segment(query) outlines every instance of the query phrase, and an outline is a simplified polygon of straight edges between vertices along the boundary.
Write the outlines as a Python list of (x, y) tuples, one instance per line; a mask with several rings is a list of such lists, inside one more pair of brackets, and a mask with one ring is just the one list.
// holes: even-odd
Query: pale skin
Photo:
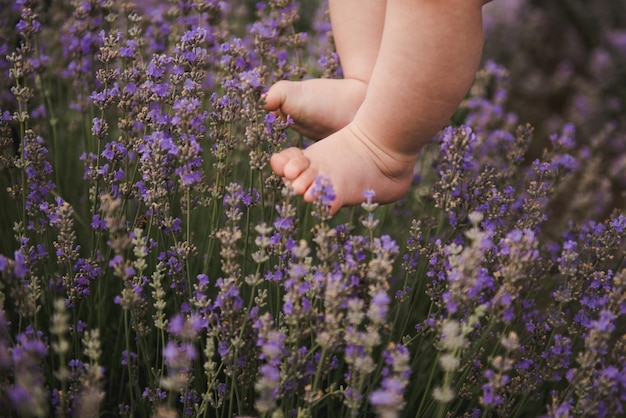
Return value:
[(331, 180), (337, 197), (330, 209), (334, 214), (340, 207), (362, 203), (364, 190), (374, 190), (376, 203), (388, 203), (398, 200), (408, 192), (413, 176), (413, 170), (420, 150), (448, 121), (468, 91), (481, 58), (483, 41), (482, 22), (482, 6), (489, 0), (330, 0), (329, 5), (333, 35), (344, 74), (341, 80), (317, 79), (298, 82), (282, 81), (275, 84), (267, 91), (265, 108), (282, 116), (291, 115), (295, 122), (294, 129), (317, 142), (303, 150), (295, 147), (285, 149), (272, 156), (270, 163), (273, 170), (309, 203), (315, 199), (311, 189), (318, 174)]

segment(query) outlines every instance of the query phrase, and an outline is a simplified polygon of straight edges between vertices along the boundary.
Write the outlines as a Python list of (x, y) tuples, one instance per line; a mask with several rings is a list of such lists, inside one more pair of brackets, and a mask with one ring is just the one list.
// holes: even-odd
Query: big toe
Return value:
[(263, 108), (269, 111), (274, 111), (278, 110), (282, 107), (290, 93), (293, 87), (293, 82), (285, 80), (281, 80), (272, 85), (264, 97), (265, 102)]
[(291, 158), (287, 162), (284, 166), (284, 177), (289, 180), (293, 180), (299, 177), (303, 172), (309, 168), (310, 164), (310, 160), (301, 152), (295, 155)]
[(270, 165), (275, 174), (281, 177), (284, 177), (289, 180), (293, 180), (303, 171), (309, 167), (310, 163), (309, 159), (304, 155), (301, 149), (295, 147), (291, 147), (272, 155), (270, 161)]

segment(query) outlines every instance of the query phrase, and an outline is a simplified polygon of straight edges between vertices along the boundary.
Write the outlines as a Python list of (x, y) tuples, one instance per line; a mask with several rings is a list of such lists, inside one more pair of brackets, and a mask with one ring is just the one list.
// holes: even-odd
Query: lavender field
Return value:
[(263, 94), (275, 80), (342, 76), (323, 0), (136, 0), (0, 0), (0, 417), (419, 417), (626, 417), (626, 3), (609, 0), (496, 0), (485, 7), (485, 56), (470, 91), (449, 124), (422, 150), (408, 196), (393, 204), (380, 206), (366, 190), (362, 205), (329, 214), (333, 186), (319, 179), (315, 204), (307, 204), (270, 171), (268, 160), (276, 150), (310, 143), (288, 127), (291, 123), (263, 110)]

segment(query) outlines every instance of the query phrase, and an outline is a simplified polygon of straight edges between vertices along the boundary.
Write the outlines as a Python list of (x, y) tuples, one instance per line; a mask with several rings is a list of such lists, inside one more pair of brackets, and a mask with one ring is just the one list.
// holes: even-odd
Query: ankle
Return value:
[(347, 127), (355, 138), (364, 146), (380, 161), (381, 166), (381, 171), (385, 171), (389, 174), (392, 173), (396, 176), (412, 175), (413, 171), (420, 150), (410, 151), (405, 151), (396, 149), (388, 144), (387, 141), (372, 135), (355, 119)]

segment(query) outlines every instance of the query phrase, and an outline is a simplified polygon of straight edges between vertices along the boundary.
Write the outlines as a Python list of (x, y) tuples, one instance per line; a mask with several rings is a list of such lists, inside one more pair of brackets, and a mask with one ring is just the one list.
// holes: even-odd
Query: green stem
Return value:
[[(186, 188), (185, 196), (186, 202), (186, 242), (191, 245), (191, 193), (190, 188)], [(185, 259), (186, 268), (187, 284), (188, 295), (191, 300), (192, 297), (192, 287), (191, 270), (190, 261), (187, 259)]]
[(317, 391), (321, 377), (322, 371), (322, 367), (324, 367), (325, 360), (327, 351), (325, 347), (322, 350), (319, 362), (317, 366), (312, 388), (312, 392), (314, 395)]
[(426, 398), (430, 395), (429, 389), (434, 378), (435, 373), (438, 367), (438, 355), (436, 361), (433, 362), (425, 388), (427, 388), (423, 392), (415, 418), (420, 418), (426, 415), (421, 414), (426, 402)]
[(127, 362), (128, 382), (129, 386), (128, 391), (130, 398), (130, 411), (132, 417), (135, 404), (134, 401), (134, 386), (131, 360), (130, 357), (131, 350), (130, 349), (130, 339), (129, 316), (128, 318), (129, 313), (127, 309), (124, 309), (124, 321), (125, 337), (125, 341), (127, 357)]

